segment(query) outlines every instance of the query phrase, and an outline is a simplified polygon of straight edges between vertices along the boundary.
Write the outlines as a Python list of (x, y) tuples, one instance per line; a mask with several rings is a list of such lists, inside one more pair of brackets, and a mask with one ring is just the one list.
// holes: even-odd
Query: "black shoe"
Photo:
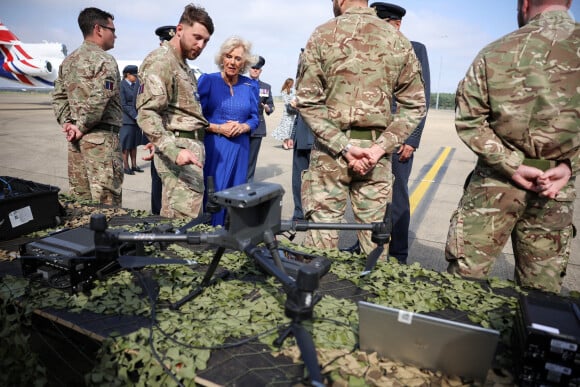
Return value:
[(390, 260), (390, 258), (394, 258), (395, 259), (401, 264), (407, 265), (407, 257), (405, 256), (403, 257), (394, 255), (390, 255), (390, 253), (389, 252), (388, 260)]
[(450, 274), (460, 274), (459, 271), (460, 266), (459, 265), (457, 261), (458, 260), (452, 260), (448, 262), (447, 272)]
[(130, 175), (134, 175), (134, 174), (133, 170), (128, 168), (124, 168), (124, 174)]
[(132, 171), (142, 173), (140, 172), (144, 172), (144, 170), (137, 166), (136, 166), (132, 168)]
[(361, 253), (360, 244), (358, 240), (357, 240), (355, 244), (349, 247), (342, 249), (339, 251), (346, 252), (353, 254), (359, 254)]

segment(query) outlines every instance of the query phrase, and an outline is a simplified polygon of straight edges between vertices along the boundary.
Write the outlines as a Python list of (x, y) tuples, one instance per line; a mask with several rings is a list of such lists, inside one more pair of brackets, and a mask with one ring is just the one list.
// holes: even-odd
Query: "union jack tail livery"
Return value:
[(59, 43), (53, 43), (23, 44), (19, 40), (4, 24), (0, 22), (0, 78), (8, 79), (13, 83), (23, 85), (27, 87), (54, 87), (54, 82), (57, 77), (59, 67), (66, 54), (66, 47)]

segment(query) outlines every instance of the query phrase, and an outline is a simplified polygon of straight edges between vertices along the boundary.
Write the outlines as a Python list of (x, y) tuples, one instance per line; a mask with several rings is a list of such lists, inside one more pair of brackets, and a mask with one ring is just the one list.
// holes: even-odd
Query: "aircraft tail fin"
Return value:
[(48, 60), (39, 58), (35, 58), (27, 52), (18, 38), (0, 21), (0, 77), (21, 83), (28, 86), (53, 86), (53, 82), (55, 77), (55, 66)]
[(10, 44), (20, 43), (19, 39), (1, 22), (0, 23), (0, 44), (5, 45), (12, 45)]

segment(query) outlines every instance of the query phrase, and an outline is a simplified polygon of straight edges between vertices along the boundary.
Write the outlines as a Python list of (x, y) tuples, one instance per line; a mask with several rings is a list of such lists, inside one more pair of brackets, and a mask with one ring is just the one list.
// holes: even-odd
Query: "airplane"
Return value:
[[(39, 88), (54, 88), (54, 82), (57, 78), (60, 65), (68, 53), (65, 45), (60, 43), (23, 43), (0, 21), (0, 78), (6, 79), (21, 86)], [(138, 60), (117, 60), (120, 76), (126, 65), (135, 65), (139, 67), (142, 62)], [(203, 73), (197, 66), (190, 66), (197, 79)]]
[(4, 24), (0, 22), (0, 77), (28, 87), (54, 87), (54, 81), (58, 75), (58, 70), (62, 61), (66, 56), (66, 46), (59, 43), (51, 43), (23, 44)]

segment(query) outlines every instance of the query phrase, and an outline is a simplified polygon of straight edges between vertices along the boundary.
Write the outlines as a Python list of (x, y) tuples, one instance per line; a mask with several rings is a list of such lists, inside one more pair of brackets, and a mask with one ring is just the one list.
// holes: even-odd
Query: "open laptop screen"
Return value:
[(484, 382), (492, 363), (499, 339), (498, 331), (452, 321), (439, 318), (360, 301), (358, 305), (359, 317), (359, 339), (361, 351), (370, 352), (375, 352), (382, 357), (423, 368), (439, 371), (449, 375), (475, 379)]

